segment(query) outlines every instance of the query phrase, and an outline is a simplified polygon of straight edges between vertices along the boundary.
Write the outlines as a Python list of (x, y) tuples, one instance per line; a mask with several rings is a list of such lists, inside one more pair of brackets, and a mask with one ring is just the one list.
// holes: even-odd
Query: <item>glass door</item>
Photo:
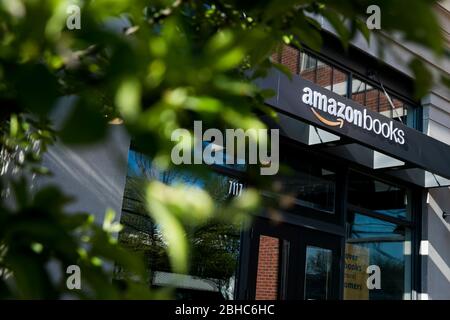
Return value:
[(299, 299), (310, 300), (331, 300), (339, 298), (340, 266), (341, 238), (327, 233), (304, 228), (300, 228), (298, 240), (300, 247), (300, 255), (301, 261), (299, 267), (300, 272), (299, 287), (303, 289), (298, 296)]
[(264, 219), (257, 219), (252, 229), (252, 237), (249, 264), (249, 297), (258, 300), (292, 300), (297, 299), (320, 300), (339, 299), (339, 278), (340, 238), (322, 232), (285, 224), (274, 224)]

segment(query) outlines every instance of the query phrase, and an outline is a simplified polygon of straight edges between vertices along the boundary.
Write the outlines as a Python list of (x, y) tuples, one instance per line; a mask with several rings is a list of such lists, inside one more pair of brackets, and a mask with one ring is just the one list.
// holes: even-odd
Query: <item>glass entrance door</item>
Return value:
[(317, 300), (339, 299), (339, 276), (341, 239), (337, 236), (301, 227), (284, 224), (274, 224), (264, 219), (258, 219), (254, 224), (252, 231), (251, 254), (249, 266), (249, 274), (250, 298), (258, 300), (292, 300), (296, 299)]

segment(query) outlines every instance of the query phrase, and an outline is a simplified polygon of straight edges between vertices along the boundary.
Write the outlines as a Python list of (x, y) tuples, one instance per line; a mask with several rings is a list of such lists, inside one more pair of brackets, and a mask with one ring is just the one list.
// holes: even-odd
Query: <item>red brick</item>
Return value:
[(278, 292), (279, 248), (279, 239), (267, 236), (261, 236), (259, 249), (258, 260), (257, 280), (256, 287), (256, 293), (255, 300), (277, 300)]

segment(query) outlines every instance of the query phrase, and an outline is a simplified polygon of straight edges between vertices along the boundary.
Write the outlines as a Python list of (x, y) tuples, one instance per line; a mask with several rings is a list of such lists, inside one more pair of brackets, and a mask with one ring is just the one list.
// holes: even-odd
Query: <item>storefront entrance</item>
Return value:
[[(420, 284), (415, 275), (419, 274), (418, 247), (420, 239), (417, 217), (421, 204), (421, 190), (381, 176), (375, 176), (362, 168), (352, 167), (336, 158), (329, 158), (324, 153), (304, 152), (292, 145), (282, 144), (282, 164), (291, 168), (265, 181), (266, 189), (261, 191), (265, 206), (252, 215), (251, 225), (240, 226), (213, 219), (201, 229), (192, 234), (192, 263), (188, 274), (176, 274), (172, 272), (158, 228), (144, 210), (141, 182), (150, 179), (160, 179), (169, 185), (178, 181), (199, 185), (214, 191), (216, 204), (239, 197), (230, 186), (240, 186), (240, 190), (251, 186), (244, 174), (229, 174), (222, 168), (200, 179), (180, 171), (163, 172), (154, 167), (150, 159), (137, 152), (129, 152), (129, 167), (121, 221), (125, 227), (118, 236), (121, 244), (133, 250), (142, 250), (152, 274), (151, 285), (155, 287), (175, 286), (177, 298), (184, 299), (206, 298), (211, 299), (323, 300), (338, 299), (376, 300), (383, 299), (395, 300), (410, 299)], [(378, 270), (379, 281), (372, 286), (366, 284), (373, 270)]]
[[(265, 207), (254, 219), (252, 227), (243, 233), (237, 299), (276, 300), (323, 300), (344, 299), (355, 300), (410, 299), (413, 286), (417, 285), (413, 276), (416, 257), (412, 254), (417, 248), (416, 219), (413, 213), (418, 211), (420, 191), (394, 182), (366, 174), (339, 161), (317, 156), (313, 152), (303, 153), (293, 147), (289, 148), (283, 145), (286, 157), (281, 160), (294, 170), (285, 175), (281, 174), (267, 182), (267, 186), (276, 185), (276, 192), (262, 192), (271, 206)], [(376, 281), (368, 286), (369, 277), (374, 275), (376, 269)]]
[(296, 300), (300, 299), (309, 300), (320, 300), (339, 299), (339, 294), (341, 243), (340, 237), (307, 228), (284, 224), (275, 224), (269, 220), (259, 218), (255, 222), (251, 232), (251, 239), (250, 250), (252, 257), (249, 262), (249, 276), (250, 297), (257, 300), (279, 299), (284, 300)]

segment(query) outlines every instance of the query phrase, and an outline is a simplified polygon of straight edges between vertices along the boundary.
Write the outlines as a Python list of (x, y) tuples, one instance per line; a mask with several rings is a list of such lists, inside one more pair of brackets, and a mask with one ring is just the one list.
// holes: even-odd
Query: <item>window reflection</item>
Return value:
[(352, 99), (360, 104), (365, 106), (371, 110), (379, 113), (387, 117), (406, 123), (406, 108), (404, 107), (405, 103), (399, 99), (394, 97), (390, 95), (392, 106), (383, 90), (375, 88), (367, 83), (356, 77), (354, 77), (352, 81)]
[(315, 83), (324, 88), (343, 96), (347, 95), (348, 74), (344, 72), (336, 67), (331, 65), (304, 52), (301, 52), (300, 57), (300, 63), (299, 74), (305, 79)]
[(337, 68), (333, 67), (333, 76), (332, 91), (342, 96), (347, 96), (348, 77), (347, 73), (345, 73)]
[(299, 171), (294, 175), (284, 180), (282, 193), (287, 193), (293, 195), (295, 204), (331, 213), (334, 213), (335, 207), (335, 173), (324, 169), (317, 170), (313, 168), (304, 168), (309, 170)]
[[(235, 171), (245, 172), (247, 168), (246, 161), (244, 158), (239, 158), (238, 155), (240, 154), (234, 154), (234, 159), (231, 160), (230, 154), (224, 151), (223, 145), (216, 144), (214, 141), (203, 141), (202, 147), (204, 152), (207, 147), (213, 150), (218, 150), (211, 152), (212, 159), (210, 156), (209, 151), (204, 157), (206, 162), (211, 163), (215, 166), (223, 167), (226, 168), (231, 169)], [(233, 163), (226, 163), (231, 162)]]
[(409, 210), (408, 193), (406, 189), (374, 179), (364, 175), (351, 171), (349, 175), (349, 181), (348, 200), (350, 204), (363, 208), (374, 211), (381, 214), (402, 219), (409, 218), (408, 214)]
[(328, 64), (324, 62), (320, 61), (318, 61), (316, 69), (316, 74), (315, 83), (322, 87), (327, 89), (330, 90), (332, 89), (332, 70), (333, 68)]
[[(407, 189), (391, 184), (351, 171), (349, 175), (349, 181), (348, 200), (353, 210), (347, 214), (347, 239), (345, 261), (344, 288), (344, 299), (403, 299), (406, 293), (410, 293), (411, 275), (410, 229), (405, 224), (405, 220), (410, 218), (410, 208), (409, 193)], [(367, 268), (374, 265), (380, 268), (381, 289), (369, 289), (366, 282), (368, 278)]]
[[(378, 299), (403, 299), (405, 293), (410, 291), (411, 259), (408, 247), (410, 232), (406, 227), (379, 219), (367, 216), (357, 213), (352, 212), (348, 214), (348, 236), (346, 248), (345, 263), (344, 286), (344, 299), (351, 299), (373, 300)], [(366, 272), (369, 265), (374, 265), (379, 267), (381, 284), (380, 289), (369, 289), (367, 285), (368, 274)]]
[(404, 123), (406, 122), (406, 116), (407, 112), (406, 111), (405, 104), (401, 100), (394, 98), (393, 97), (392, 101), (394, 108), (392, 112), (392, 118), (399, 119)]
[(379, 112), (379, 107), (378, 109), (379, 103), (379, 90), (370, 85), (366, 83), (365, 98), (365, 107), (375, 112)]
[(378, 112), (383, 115), (387, 117), (392, 118), (392, 108), (387, 97), (384, 93), (383, 91), (379, 90), (379, 103)]
[(372, 240), (368, 238), (374, 238), (378, 240), (393, 241), (398, 241), (404, 239), (405, 232), (404, 228), (393, 223), (385, 221), (375, 218), (359, 214), (355, 214), (351, 220), (350, 231), (350, 238), (355, 239), (359, 239)]
[(327, 300), (331, 291), (331, 276), (332, 254), (332, 250), (311, 246), (307, 246), (306, 253), (305, 282), (304, 288), (305, 300)]
[(362, 105), (365, 105), (365, 99), (366, 83), (358, 79), (359, 78), (354, 78), (352, 82), (352, 100), (353, 100)]
[(316, 81), (316, 75), (317, 63), (318, 65), (317, 59), (305, 53), (301, 53), (300, 67), (299, 74), (305, 79), (315, 83)]
[[(294, 171), (289, 174), (279, 175), (275, 180), (274, 184), (278, 186), (277, 194), (290, 199), (289, 203), (289, 207), (283, 208), (288, 210), (294, 208), (295, 205), (310, 208), (328, 213), (335, 213), (336, 183), (336, 173), (310, 163), (302, 163), (302, 166), (296, 166)], [(264, 191), (263, 194), (272, 197), (277, 195), (270, 191)]]
[[(240, 238), (239, 227), (213, 218), (205, 225), (200, 228), (191, 228), (187, 230), (187, 235), (191, 248), (191, 264), (189, 274), (181, 275), (172, 273), (166, 251), (166, 244), (158, 227), (147, 214), (145, 208), (145, 183), (151, 180), (158, 180), (167, 184), (184, 183), (197, 186), (208, 190), (216, 203), (219, 206), (229, 199), (229, 186), (231, 181), (228, 177), (212, 172), (206, 177), (199, 177), (177, 170), (164, 171), (156, 167), (149, 158), (137, 152), (130, 150), (128, 162), (128, 171), (125, 189), (121, 219), (124, 228), (119, 234), (119, 242), (127, 249), (142, 253), (146, 262), (150, 276), (149, 285), (160, 287), (176, 284), (177, 297), (185, 299), (200, 298), (234, 299), (235, 277), (239, 252)], [(116, 277), (120, 279), (120, 273), (125, 271), (118, 266), (116, 272)]]

